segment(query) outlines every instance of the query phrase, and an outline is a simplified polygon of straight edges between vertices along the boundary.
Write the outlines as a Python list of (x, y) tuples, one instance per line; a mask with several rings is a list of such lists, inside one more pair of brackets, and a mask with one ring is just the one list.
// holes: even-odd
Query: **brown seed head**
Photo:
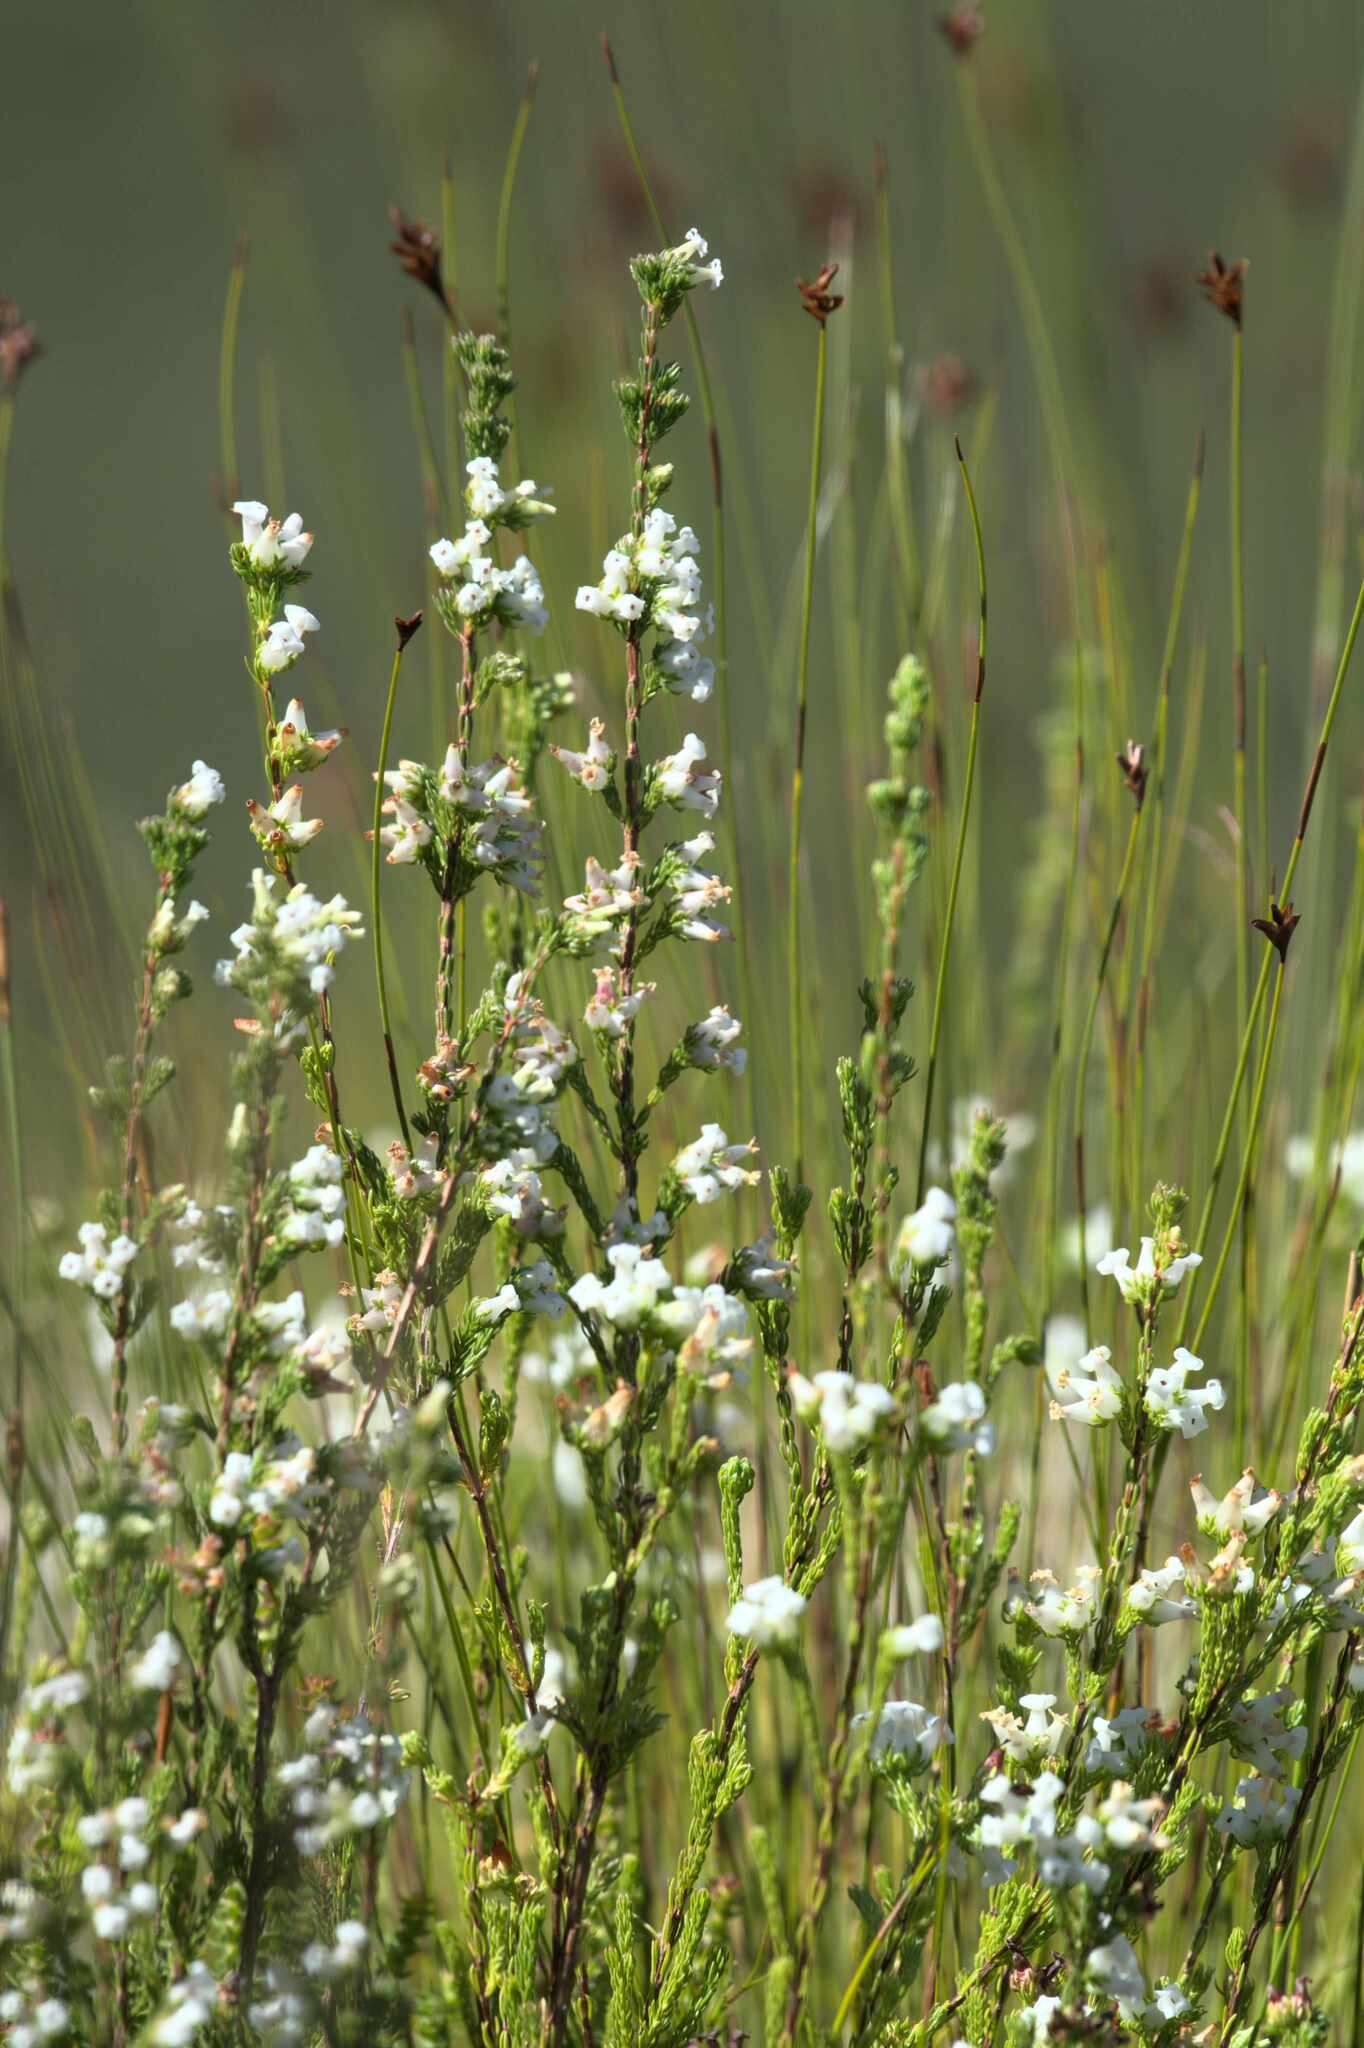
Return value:
[(1244, 258), (1229, 266), (1216, 250), (1210, 252), (1208, 267), (1195, 278), (1208, 301), (1240, 328), (1242, 321), (1245, 276), (1249, 265)]
[(404, 649), (420, 628), (423, 620), (423, 612), (418, 610), (406, 618), (400, 615), (395, 615), (394, 622), (400, 650)]
[(390, 206), (389, 215), (395, 238), (389, 246), (404, 272), (415, 281), (430, 291), (445, 307), (446, 299), (441, 264), (441, 244), (435, 231), (420, 221), (405, 217), (398, 207)]
[(838, 271), (838, 264), (824, 263), (813, 280), (796, 279), (803, 309), (823, 327), (828, 317), (844, 303), (843, 296), (831, 292), (828, 288)]
[(952, 51), (959, 58), (967, 57), (984, 31), (984, 21), (981, 9), (970, 0), (962, 0), (960, 4), (938, 19), (938, 27)]
[(1278, 953), (1281, 961), (1285, 961), (1289, 945), (1296, 927), (1300, 921), (1300, 914), (1295, 913), (1291, 901), (1282, 905), (1272, 900), (1269, 918), (1256, 918), (1251, 920), (1253, 927), (1261, 932)]

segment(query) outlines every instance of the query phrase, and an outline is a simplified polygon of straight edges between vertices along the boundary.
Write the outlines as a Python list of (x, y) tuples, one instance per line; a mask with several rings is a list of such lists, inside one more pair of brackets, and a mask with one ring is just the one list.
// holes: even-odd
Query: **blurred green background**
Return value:
[[(141, 861), (129, 823), (201, 754), (223, 770), (234, 804), (256, 788), (257, 756), (218, 492), (217, 352), (232, 248), (249, 238), (237, 387), (241, 488), (296, 505), (319, 536), (308, 597), (325, 629), (300, 678), (314, 721), (334, 710), (356, 742), (310, 792), (336, 829), (310, 873), (357, 889), (351, 827), (376, 743), (393, 614), (425, 601), (427, 523), (399, 343), (400, 316), (412, 316), (435, 434), (440, 432), (440, 320), (389, 256), (385, 205), (438, 222), (443, 161), (454, 179), (456, 292), (466, 319), (493, 322), (496, 191), (529, 62), (542, 67), (519, 176), (511, 248), (511, 304), (525, 468), (556, 487), (561, 515), (534, 545), (556, 615), (547, 653), (580, 673), (588, 707), (613, 701), (604, 637), (572, 612), (572, 592), (626, 518), (627, 458), (609, 388), (634, 339), (627, 257), (652, 239), (621, 141), (597, 37), (607, 30), (669, 226), (700, 225), (726, 264), (726, 289), (699, 307), (717, 389), (729, 511), (730, 695), (747, 900), (741, 927), (764, 976), (755, 1040), (780, 1049), (779, 952), (795, 622), (815, 335), (792, 284), (838, 253), (849, 303), (830, 328), (833, 377), (813, 673), (808, 861), (809, 941), (822, 962), (820, 1026), (831, 1054), (856, 1026), (851, 988), (867, 957), (860, 785), (876, 768), (881, 691), (897, 654), (884, 495), (886, 352), (876, 282), (873, 147), (886, 150), (911, 476), (925, 554), (938, 534), (945, 588), (933, 646), (950, 756), (973, 663), (974, 589), (950, 446), (954, 428), (973, 446), (991, 572), (993, 645), (972, 888), (981, 956), (1008, 952), (1029, 835), (1041, 822), (1038, 715), (1063, 695), (1072, 610), (1033, 357), (963, 125), (954, 65), (930, 6), (859, 0), (835, 14), (809, 0), (773, 5), (390, 4), (78, 6), (10, 0), (0, 34), (0, 121), (5, 163), (0, 285), (39, 324), (46, 352), (20, 391), (9, 472), (7, 544), (45, 714), (83, 755), (115, 898)], [(1195, 859), (1170, 942), (1191, 974), (1229, 962), (1226, 404), (1230, 336), (1192, 282), (1211, 245), (1249, 259), (1246, 530), (1249, 647), (1269, 660), (1267, 783), (1275, 848), (1295, 813), (1311, 716), (1314, 620), (1334, 646), (1340, 606), (1317, 590), (1328, 332), (1343, 222), (1346, 271), (1359, 269), (1359, 218), (1346, 203), (1364, 15), (1350, 0), (1150, 0), (1140, 8), (999, 0), (971, 61), (987, 132), (1042, 292), (1074, 441), (1090, 634), (1109, 592), (1114, 659), (1092, 673), (1096, 758), (1124, 715), (1146, 736), (1194, 439), (1207, 428), (1208, 478), (1183, 647), (1207, 653), (1204, 755), (1189, 824)], [(21, 1045), (36, 1092), (57, 1079), (60, 1046), (35, 991), (53, 933), (10, 747), (3, 771), (3, 863), (16, 943)], [(1010, 996), (1002, 974), (971, 983), (969, 1083), (1025, 1093), (1028, 1079), (981, 1072)], [(440, 726), (431, 632), (399, 716), (399, 748), (425, 753)], [(1341, 792), (1355, 788), (1364, 716), (1348, 705), (1320, 860), (1349, 858)], [(204, 874), (213, 908), (233, 922), (251, 847), (227, 820)], [(696, 420), (679, 436), (676, 509), (710, 539), (704, 441)], [(88, 996), (121, 1019), (124, 981), (94, 922), (72, 947)], [(922, 368), (948, 352), (968, 366), (977, 397), (957, 412), (920, 402)], [(1333, 471), (1353, 488), (1355, 412)], [(672, 724), (716, 735), (715, 706)], [(418, 989), (410, 1050), (420, 1050), (428, 997)], [(426, 929), (404, 957), (425, 984)], [(733, 953), (720, 985), (738, 1000)]]

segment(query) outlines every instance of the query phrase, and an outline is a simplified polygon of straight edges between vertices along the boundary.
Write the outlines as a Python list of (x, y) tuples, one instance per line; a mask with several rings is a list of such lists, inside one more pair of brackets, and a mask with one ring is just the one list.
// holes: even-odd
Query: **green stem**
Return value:
[(218, 405), (220, 438), (221, 486), (225, 511), (229, 511), (239, 489), (235, 415), (235, 368), (246, 267), (246, 244), (244, 236), (238, 242), (234, 251), (228, 284), (220, 342), (218, 385)]
[[(512, 205), (516, 178), (538, 81), (539, 65), (532, 61), (529, 68), (511, 139), (500, 189), (496, 233), (496, 284), (499, 332), (503, 345), (511, 351), (511, 329), (509, 281)], [(513, 460), (517, 476), (522, 473), (518, 410), (514, 394), (508, 399), (506, 409), (511, 419)]]
[(371, 921), (377, 992), (390, 1084), (404, 1144), (411, 1151), (410, 1132), (404, 1108), (391, 1027), (385, 972), (380, 894), (382, 863), (381, 827), (385, 788), (384, 780), (404, 644), (401, 640), (394, 651), (386, 700), (375, 785), (371, 856)]
[(924, 1200), (934, 1089), (940, 1049), (954, 923), (976, 772), (982, 701), (986, 669), (988, 621), (988, 600), (985, 558), (977, 504), (960, 440), (956, 442), (956, 451), (970, 516), (975, 546), (979, 599), (979, 617), (977, 669), (960, 815), (938, 962), (927, 1067), (916, 1185), (916, 1203)]
[(1087, 1079), (1093, 1035), (1111, 953), (1133, 869), (1144, 806), (1139, 794), (1133, 808), (1119, 879), (1101, 947), (1079, 1047), (1076, 1072), (1073, 1120), (1078, 1229), (1080, 1234), (1080, 1273), (1083, 1316), (1087, 1343), (1089, 1339), (1089, 1293), (1085, 1230), (1087, 1203), (1085, 1168), (1085, 1110)]
[(1256, 1137), (1263, 1106), (1266, 1083), (1280, 1016), (1285, 977), (1285, 964), (1281, 958), (1272, 1001), (1269, 1022), (1261, 1052), (1250, 1110), (1241, 1170), (1212, 1279), (1190, 1348), (1197, 1353), (1215, 1303), (1235, 1233), (1250, 1176)]
[(802, 1178), (804, 1155), (804, 1012), (802, 978), (800, 899), (800, 858), (804, 784), (804, 754), (808, 701), (808, 674), (825, 410), (827, 359), (827, 330), (824, 321), (819, 322), (798, 662), (788, 881), (787, 963), (794, 1106), (794, 1169), (797, 1182)]
[[(1280, 901), (1288, 901), (1303, 847), (1315, 795), (1342, 696), (1344, 683), (1364, 615), (1364, 586), (1362, 582), (1341, 653), (1303, 797), (1293, 843), (1281, 886)], [(1252, 1043), (1267, 988), (1273, 955), (1267, 948), (1247, 1016), (1194, 1243), (1201, 1244), (1206, 1238), (1229, 1148), (1240, 1092), (1248, 1065)], [(1195, 1289), (1192, 1283), (1185, 1300), (1177, 1341), (1182, 1343), (1192, 1311)]]

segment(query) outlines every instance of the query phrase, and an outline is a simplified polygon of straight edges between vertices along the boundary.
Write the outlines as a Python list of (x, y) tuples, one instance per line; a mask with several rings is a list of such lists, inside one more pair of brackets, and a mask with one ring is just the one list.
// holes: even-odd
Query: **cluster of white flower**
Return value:
[(163, 2011), (152, 2025), (149, 2038), (155, 2048), (187, 2048), (213, 2017), (218, 2005), (219, 1986), (207, 1965), (197, 1960), (190, 1963), (185, 1973), (170, 1986)]
[(987, 1455), (993, 1450), (995, 1441), (994, 1425), (986, 1416), (986, 1394), (978, 1382), (965, 1381), (946, 1384), (922, 1411), (920, 1425), (922, 1433), (937, 1452), (950, 1453), (968, 1449), (979, 1455)]
[(123, 1291), (125, 1273), (137, 1255), (139, 1247), (132, 1238), (120, 1231), (111, 1241), (106, 1226), (96, 1222), (87, 1222), (79, 1226), (77, 1233), (81, 1249), (66, 1252), (61, 1256), (58, 1267), (60, 1277), (79, 1285), (100, 1300), (114, 1301)]
[(741, 1598), (730, 1608), (725, 1626), (732, 1635), (747, 1640), (756, 1650), (791, 1646), (797, 1638), (800, 1619), (807, 1605), (805, 1597), (778, 1576), (771, 1576), (746, 1587)]
[(259, 667), (270, 675), (278, 674), (291, 666), (305, 651), (305, 635), (320, 630), (320, 622), (311, 611), (300, 605), (289, 603), (283, 607), (283, 617), (272, 622), (257, 649), (256, 657)]
[(594, 991), (584, 1012), (584, 1023), (592, 1030), (614, 1039), (623, 1037), (647, 998), (656, 992), (656, 984), (652, 982), (637, 984), (628, 992), (621, 988), (617, 970), (605, 965), (596, 971)]
[(1024, 1720), (1010, 1709), (998, 1707), (985, 1711), (981, 1716), (993, 1729), (997, 1746), (1013, 1761), (1033, 1767), (1060, 1754), (1070, 1729), (1069, 1717), (1055, 1713), (1056, 1695), (1042, 1693), (1020, 1695), (1018, 1704), (1026, 1716)]
[[(340, 894), (322, 902), (301, 883), (291, 887), (281, 901), (275, 894), (277, 877), (257, 868), (252, 875), (252, 916), (230, 935), (237, 958), (218, 963), (218, 981), (247, 991), (268, 989), (287, 1001), (297, 1001), (305, 989), (316, 997), (330, 987), (334, 977), (334, 961), (350, 940), (362, 935), (359, 912), (351, 909)], [(293, 1036), (303, 1028), (295, 1024)]]
[(281, 1227), (286, 1241), (300, 1246), (323, 1245), (334, 1248), (343, 1242), (345, 1231), (345, 1196), (342, 1186), (344, 1162), (328, 1145), (316, 1143), (288, 1169), (290, 1209)]
[(35, 1999), (26, 1998), (23, 1992), (12, 1988), (0, 1994), (0, 2022), (4, 2027), (5, 2048), (40, 2048), (40, 2044), (68, 2038), (71, 2022), (70, 2007), (56, 1996), (40, 1996)]
[(1098, 1346), (1086, 1352), (1075, 1365), (1063, 1364), (1055, 1367), (1050, 1361), (1050, 1346), (1046, 1371), (1053, 1395), (1050, 1405), (1052, 1419), (1078, 1422), (1090, 1427), (1099, 1427), (1118, 1416), (1122, 1408), (1122, 1379), (1111, 1363), (1111, 1352), (1108, 1346)]
[[(1154, 1238), (1143, 1236), (1137, 1267), (1131, 1265), (1128, 1248), (1124, 1246), (1109, 1251), (1097, 1261), (1096, 1270), (1102, 1275), (1113, 1278), (1124, 1301), (1130, 1305), (1142, 1306), (1174, 1293), (1187, 1273), (1202, 1265), (1201, 1253), (1174, 1250), (1157, 1265)], [(1177, 1243), (1178, 1233), (1173, 1231), (1168, 1236)]]
[(236, 501), (231, 508), (242, 522), (242, 547), (251, 568), (261, 571), (300, 571), (313, 545), (313, 534), (304, 531), (301, 516), (295, 513), (282, 520), (272, 517), (267, 506), (259, 501)]
[[(899, 1764), (909, 1776), (916, 1776), (928, 1769), (935, 1754), (953, 1740), (951, 1731), (940, 1716), (913, 1701), (888, 1700), (882, 1708), (870, 1741), (869, 1755), (874, 1765)], [(870, 1720), (870, 1714), (860, 1713), (853, 1717), (852, 1728), (861, 1728)]]
[(1177, 1620), (1194, 1618), (1198, 1611), (1196, 1603), (1185, 1590), (1191, 1582), (1190, 1572), (1183, 1558), (1171, 1555), (1162, 1567), (1143, 1568), (1127, 1593), (1127, 1603), (1131, 1610), (1150, 1626), (1160, 1626)]
[(728, 1071), (737, 1076), (744, 1073), (747, 1063), (747, 1052), (737, 1043), (743, 1026), (740, 1020), (732, 1016), (727, 1006), (714, 1005), (706, 1017), (688, 1028), (685, 1040), (687, 1057), (691, 1065), (703, 1071)]
[(1220, 1410), (1225, 1403), (1225, 1393), (1220, 1380), (1210, 1378), (1202, 1388), (1187, 1385), (1190, 1375), (1204, 1370), (1203, 1362), (1183, 1347), (1177, 1347), (1170, 1367), (1154, 1369), (1149, 1375), (1144, 1396), (1146, 1411), (1158, 1428), (1166, 1430), (1178, 1429), (1186, 1440), (1208, 1428), (1207, 1409)]
[(895, 1248), (894, 1268), (897, 1284), (905, 1288), (915, 1273), (922, 1275), (944, 1266), (951, 1260), (955, 1247), (956, 1202), (944, 1189), (933, 1185), (926, 1190), (924, 1200), (901, 1224)]
[(576, 598), (577, 609), (626, 627), (654, 628), (656, 635), (650, 668), (663, 688), (701, 703), (711, 696), (715, 678), (714, 663), (699, 653), (697, 643), (713, 630), (713, 609), (705, 602), (698, 562), (699, 542), (690, 526), (679, 527), (673, 515), (657, 505), (646, 515), (639, 537), (625, 536), (605, 555), (600, 582), (579, 587)]
[(686, 1193), (699, 1205), (709, 1204), (728, 1192), (740, 1192), (744, 1187), (756, 1185), (760, 1178), (759, 1172), (748, 1163), (758, 1152), (757, 1139), (730, 1146), (726, 1133), (718, 1124), (708, 1123), (702, 1126), (701, 1135), (676, 1155), (671, 1170)]
[(495, 527), (520, 528), (555, 511), (547, 488), (526, 479), (507, 492), (500, 485), (497, 464), (485, 455), (467, 463), (466, 504), (471, 514), (460, 540), (438, 539), (429, 550), (431, 560), (450, 589), (448, 602), (455, 619), (466, 629), (479, 630), (496, 621), (511, 628), (541, 633), (549, 618), (540, 578), (524, 553), (507, 569), (500, 568), (489, 548)]
[(201, 759), (193, 761), (191, 777), (172, 792), (170, 802), (171, 811), (192, 822), (199, 822), (212, 807), (222, 802), (226, 794), (225, 786), (219, 773)]
[(7, 1752), (7, 1783), (17, 1799), (24, 1799), (37, 1789), (57, 1784), (72, 1753), (64, 1740), (64, 1718), (88, 1700), (91, 1680), (83, 1670), (73, 1669), (56, 1673), (27, 1685), (17, 1704)]
[(182, 950), (196, 926), (208, 918), (209, 912), (202, 903), (192, 899), (182, 915), (178, 915), (174, 901), (169, 897), (160, 904), (148, 929), (147, 938), (148, 950), (161, 958)]
[(714, 872), (697, 864), (715, 847), (712, 833), (703, 832), (690, 839), (677, 843), (669, 850), (668, 879), (674, 897), (671, 930), (684, 939), (709, 943), (730, 939), (732, 932), (714, 913), (731, 899), (732, 889)]
[(788, 1384), (795, 1413), (808, 1425), (817, 1426), (829, 1450), (845, 1455), (873, 1439), (896, 1410), (896, 1401), (888, 1388), (879, 1382), (859, 1382), (848, 1372), (825, 1370), (808, 1379), (797, 1371), (790, 1374)]
[(116, 1807), (83, 1815), (76, 1825), (77, 1837), (92, 1858), (81, 1871), (81, 1892), (90, 1910), (93, 1930), (99, 1939), (114, 1942), (124, 1939), (134, 1921), (154, 1918), (160, 1904), (157, 1886), (146, 1874), (161, 1844), (177, 1852), (188, 1850), (207, 1825), (207, 1816), (199, 1809), (187, 1808), (176, 1820), (158, 1826), (147, 1839), (153, 1816), (147, 1799), (135, 1796), (124, 1799)]
[[(612, 938), (615, 929), (634, 912), (647, 908), (649, 900), (640, 882), (641, 861), (637, 852), (623, 852), (617, 868), (606, 870), (594, 856), (586, 857), (583, 890), (565, 898), (563, 908), (568, 914), (567, 931), (579, 949), (593, 948)], [(617, 934), (613, 950), (618, 950), (620, 940)]]
[(1287, 1833), (1301, 1799), (1300, 1788), (1262, 1775), (1238, 1780), (1235, 1799), (1217, 1817), (1214, 1826), (1241, 1847), (1259, 1849), (1277, 1843)]
[(1028, 1616), (1044, 1634), (1051, 1637), (1076, 1636), (1083, 1633), (1095, 1619), (1096, 1601), (1102, 1574), (1096, 1566), (1082, 1566), (1075, 1572), (1075, 1583), (1069, 1588), (1062, 1588), (1052, 1572), (1044, 1568), (1032, 1572), (1031, 1583), (1036, 1590), (1026, 1607)]
[(309, 1857), (349, 1835), (368, 1832), (392, 1820), (408, 1793), (410, 1778), (397, 1737), (377, 1730), (362, 1711), (346, 1720), (329, 1704), (315, 1708), (304, 1724), (305, 1752), (275, 1769), (276, 1780), (291, 1793), (291, 1809), (297, 1823), (294, 1840), (300, 1853)]
[(434, 780), (422, 763), (406, 759), (383, 777), (390, 792), (382, 807), (392, 821), (379, 832), (390, 864), (414, 864), (436, 834), (430, 807), (433, 792), (473, 827), (460, 836), (460, 852), (475, 866), (495, 874), (503, 882), (531, 895), (538, 890), (543, 863), (542, 826), (534, 816), (531, 799), (517, 783), (517, 764), (497, 757), (469, 766), (460, 748), (453, 742), (448, 746), (439, 774)]

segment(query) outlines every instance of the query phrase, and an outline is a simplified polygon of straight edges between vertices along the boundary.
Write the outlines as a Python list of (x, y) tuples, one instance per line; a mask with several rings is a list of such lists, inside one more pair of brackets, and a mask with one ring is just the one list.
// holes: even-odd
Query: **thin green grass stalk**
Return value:
[(1111, 953), (1127, 897), (1140, 838), (1144, 804), (1142, 791), (1137, 791), (1118, 881), (1101, 945), (1077, 1055), (1073, 1117), (1073, 1138), (1078, 1227), (1080, 1234), (1080, 1269), (1082, 1312), (1088, 1344), (1090, 1322), (1089, 1307), (1088, 1263), (1085, 1239), (1085, 1219), (1087, 1211), (1085, 1132), (1086, 1089), (1093, 1036)]
[(1240, 1217), (1251, 1173), (1255, 1142), (1263, 1109), (1266, 1085), (1280, 1017), (1285, 979), (1285, 962), (1280, 958), (1268, 1023), (1261, 1051), (1250, 1107), (1243, 1161), (1218, 1257), (1195, 1331), (1191, 1347), (1196, 1353), (1205, 1333), (1219, 1290)]
[(977, 568), (979, 608), (977, 667), (960, 812), (945, 917), (938, 958), (928, 1057), (925, 1078), (923, 1115), (916, 1180), (916, 1203), (924, 1200), (934, 1089), (940, 1050), (954, 923), (977, 764), (982, 701), (986, 672), (988, 629), (988, 595), (985, 556), (978, 510), (967, 464), (958, 438), (954, 445), (971, 521)]
[[(496, 235), (496, 284), (499, 336), (509, 351), (512, 345), (510, 292), (510, 244), (513, 200), (517, 175), (538, 83), (539, 63), (533, 60), (528, 67), (525, 85), (513, 129), (499, 194)], [(517, 475), (525, 474), (521, 451), (519, 406), (514, 391), (507, 401), (506, 410), (512, 426), (511, 446)]]
[[(1362, 582), (1338, 663), (1336, 673), (1302, 800), (1294, 838), (1281, 887), (1280, 901), (1287, 902), (1290, 896), (1354, 648), (1364, 616), (1364, 586)], [(1255, 989), (1241, 1042), (1194, 1242), (1200, 1245), (1206, 1238), (1228, 1152), (1240, 1093), (1250, 1057), (1253, 1038), (1269, 979), (1274, 954), (1267, 948)], [(1183, 1343), (1196, 1295), (1192, 1274), (1180, 1322), (1178, 1342)]]
[(802, 975), (800, 865), (804, 780), (804, 754), (808, 701), (809, 652), (818, 533), (818, 516), (826, 401), (827, 365), (827, 327), (819, 319), (799, 640), (798, 645), (788, 868), (787, 956), (790, 1052), (792, 1067), (794, 1173), (798, 1182), (803, 1174), (805, 1134), (804, 1101), (805, 1046), (805, 1011)]
[[(442, 394), (445, 447), (446, 488), (451, 497), (458, 494), (462, 472), (461, 419), (459, 366), (453, 348), (447, 344), (442, 351)], [(446, 292), (451, 302), (456, 302), (457, 280), (457, 258), (455, 184), (448, 153), (443, 162), (441, 185), (441, 219), (442, 271)], [(433, 633), (433, 643), (442, 637)]]
[(894, 585), (897, 630), (902, 648), (909, 650), (918, 631), (923, 608), (924, 586), (906, 459), (903, 412), (904, 351), (899, 338), (896, 311), (888, 172), (885, 154), (879, 143), (873, 151), (879, 281), (885, 360), (884, 414), (888, 508), (899, 573)]
[(220, 341), (218, 377), (218, 398), (222, 504), (226, 518), (232, 520), (231, 507), (239, 492), (239, 479), (235, 408), (235, 381), (241, 307), (246, 275), (247, 247), (245, 237), (240, 237), (235, 247), (229, 274)]
[(411, 1136), (403, 1102), (391, 1024), (384, 962), (381, 905), (382, 848), (381, 831), (388, 753), (403, 653), (410, 634), (400, 629), (392, 660), (384, 711), (375, 784), (371, 849), (371, 924), (377, 995), (390, 1085), (404, 1146), (411, 1151)]
[[(1174, 662), (1183, 619), (1205, 461), (1205, 441), (1201, 430), (1197, 440), (1157, 684), (1154, 738), (1151, 766), (1153, 821), (1146, 843), (1144, 912), (1140, 945), (1129, 949), (1124, 960), (1119, 1001), (1121, 1013), (1129, 1019), (1133, 1068), (1130, 1095), (1133, 1134), (1128, 1201), (1134, 1205), (1141, 1178), (1145, 1088), (1144, 1040), (1148, 1016), (1159, 875), (1164, 844), (1170, 703)], [(1134, 964), (1137, 1016), (1132, 1015)]]

